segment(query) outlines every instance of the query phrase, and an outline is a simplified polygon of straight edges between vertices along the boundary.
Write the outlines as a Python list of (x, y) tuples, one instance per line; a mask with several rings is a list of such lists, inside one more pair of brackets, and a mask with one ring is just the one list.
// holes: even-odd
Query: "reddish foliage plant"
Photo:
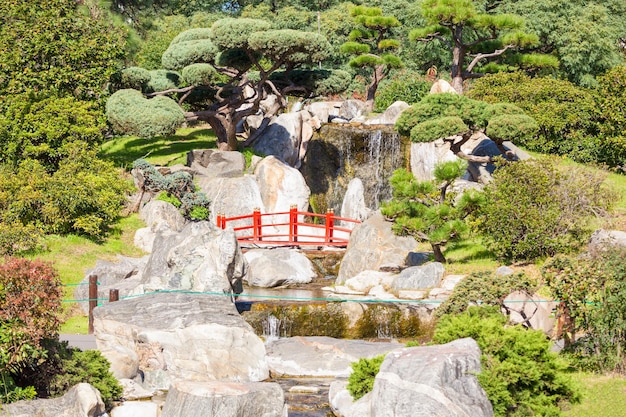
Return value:
[(57, 272), (50, 264), (37, 260), (33, 261), (21, 258), (7, 257), (0, 264), (0, 322), (16, 322), (22, 333), (28, 336), (33, 344), (39, 348), (42, 339), (56, 336), (60, 325), (59, 315), (62, 297), (61, 283)]

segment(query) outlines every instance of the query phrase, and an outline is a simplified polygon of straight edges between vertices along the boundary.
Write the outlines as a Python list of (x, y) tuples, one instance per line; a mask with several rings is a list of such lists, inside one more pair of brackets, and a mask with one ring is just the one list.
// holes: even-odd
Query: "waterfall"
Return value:
[(365, 202), (369, 209), (379, 209), (380, 203), (391, 198), (391, 188), (389, 184), (389, 178), (395, 169), (406, 165), (405, 158), (407, 146), (397, 132), (391, 127), (359, 127), (329, 124), (324, 126), (311, 142), (301, 170), (313, 194), (318, 200), (319, 212), (332, 207), (339, 214), (348, 183), (355, 177), (363, 181)]
[(263, 322), (263, 336), (266, 342), (274, 341), (280, 338), (280, 333), (281, 321), (273, 315), (269, 314)]

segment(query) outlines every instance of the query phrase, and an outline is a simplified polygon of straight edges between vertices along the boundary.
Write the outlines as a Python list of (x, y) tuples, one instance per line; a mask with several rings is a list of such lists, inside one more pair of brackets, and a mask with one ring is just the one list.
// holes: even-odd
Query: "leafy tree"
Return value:
[[(593, 251), (582, 257), (572, 257), (558, 256), (548, 261), (542, 269), (542, 276), (555, 297), (562, 302), (561, 313), (568, 315), (572, 325), (565, 329), (564, 337), (568, 345), (566, 350), (575, 361), (576, 365), (584, 370), (626, 373), (626, 357), (624, 353), (626, 341), (626, 266), (624, 259), (626, 252), (623, 248), (614, 247)], [(584, 336), (575, 340), (577, 334)]]
[[(422, 15), (426, 18), (428, 26), (412, 30), (409, 39), (424, 42), (438, 40), (448, 49), (451, 55), (451, 71), (452, 85), (458, 93), (463, 93), (463, 80), (480, 77), (484, 74), (474, 72), (478, 64), (482, 61), (502, 57), (507, 51), (523, 49), (537, 44), (538, 40), (536, 35), (529, 34), (522, 31), (524, 22), (520, 16), (509, 14), (498, 14), (480, 13), (475, 1), (469, 0), (423, 0), (422, 5)], [(539, 59), (527, 56), (519, 60), (534, 66), (557, 65), (555, 60), (544, 56)]]
[(626, 66), (622, 65), (612, 69), (599, 79), (600, 84), (599, 99), (600, 116), (598, 129), (600, 138), (598, 148), (597, 161), (622, 170), (622, 172), (626, 172), (626, 128), (626, 121), (623, 115), (623, 110), (626, 105)]
[(371, 74), (369, 83), (366, 89), (366, 107), (370, 112), (374, 106), (375, 97), (379, 84), (389, 73), (393, 69), (402, 68), (402, 62), (394, 52), (400, 47), (400, 41), (391, 37), (391, 30), (401, 24), (395, 16), (385, 16), (379, 8), (356, 6), (351, 9), (351, 15), (358, 27), (350, 33), (348, 42), (344, 43), (341, 48), (341, 52), (355, 55), (349, 62), (350, 67), (367, 69)]
[(487, 246), (498, 258), (512, 260), (529, 260), (575, 250), (588, 238), (591, 232), (590, 218), (607, 213), (615, 199), (613, 194), (604, 184), (604, 175), (598, 171), (574, 167), (559, 168), (553, 160), (547, 158), (539, 160), (529, 160), (507, 165), (495, 171), (492, 181), (488, 183), (484, 189), (485, 202), (476, 213), (479, 221), (476, 226), (486, 239)]
[(474, 190), (469, 190), (462, 194), (457, 203), (454, 196), (447, 193), (448, 187), (463, 174), (467, 166), (461, 160), (440, 163), (435, 168), (435, 181), (417, 181), (411, 172), (404, 169), (396, 170), (390, 180), (393, 191), (393, 197), (391, 201), (384, 203), (381, 207), (382, 214), (394, 221), (393, 230), (400, 235), (410, 235), (420, 241), (427, 241), (433, 249), (435, 261), (446, 263), (442, 250), (449, 241), (460, 239), (468, 227), (464, 220), (481, 204), (481, 194)]
[[(474, 133), (483, 130), (507, 159), (514, 160), (517, 156), (503, 146), (503, 142), (508, 140), (524, 142), (535, 135), (537, 128), (535, 121), (530, 117), (525, 115), (519, 107), (506, 103), (497, 103), (490, 105), (484, 102), (467, 98), (456, 94), (427, 94), (422, 100), (403, 112), (396, 122), (396, 127), (401, 134), (409, 134), (412, 142), (427, 142), (442, 139), (449, 141), (451, 151), (460, 158), (469, 161), (483, 163), (493, 162), (494, 158), (487, 156), (466, 155), (461, 149)], [(455, 138), (458, 134), (462, 138)]]
[[(181, 70), (175, 87), (149, 93), (149, 99), (144, 98), (138, 90), (122, 89), (113, 94), (107, 104), (107, 117), (118, 133), (132, 133), (147, 137), (171, 132), (184, 121), (205, 121), (211, 125), (222, 149), (236, 150), (238, 146), (236, 131), (237, 123), (249, 115), (256, 114), (265, 99), (272, 93), (276, 96), (275, 102), (264, 102), (265, 117), (258, 134), (269, 124), (269, 118), (285, 107), (287, 94), (308, 96), (317, 94), (304, 86), (298, 85), (291, 78), (295, 69), (321, 61), (327, 54), (329, 46), (325, 38), (317, 34), (293, 30), (274, 30), (268, 21), (230, 18), (217, 21), (211, 28), (192, 29), (181, 33), (172, 42), (163, 55), (162, 62), (167, 71)], [(328, 77), (331, 71), (318, 71), (319, 77)], [(252, 135), (245, 145), (252, 143), (257, 136)], [(170, 80), (177, 78), (171, 73)]]
[(561, 62), (557, 72), (574, 84), (591, 87), (597, 85), (596, 77), (623, 62), (623, 47), (620, 51), (620, 42), (626, 32), (626, 10), (620, 0), (576, 0), (565, 2), (554, 0), (507, 0), (498, 2), (494, 10), (499, 13), (512, 13), (525, 17), (527, 31), (537, 36), (539, 40), (536, 50), (543, 54), (552, 54)]
[(440, 344), (450, 342), (460, 338), (471, 337), (478, 343), (482, 353), (481, 363), (482, 371), (477, 377), (493, 406), (495, 416), (561, 416), (561, 406), (580, 401), (580, 393), (567, 373), (568, 363), (551, 350), (550, 342), (541, 331), (527, 329), (519, 325), (513, 326), (507, 325), (507, 318), (499, 312), (497, 307), (482, 307), (472, 306), (467, 312), (457, 315), (445, 315), (437, 322), (433, 342)]
[(601, 106), (598, 105), (598, 96), (594, 91), (578, 87), (568, 81), (551, 78), (532, 78), (520, 72), (488, 75), (474, 82), (467, 95), (471, 98), (491, 103), (508, 102), (515, 104), (536, 121), (538, 128), (536, 135), (519, 137), (515, 142), (529, 150), (550, 154), (565, 155), (579, 162), (606, 162), (609, 158), (603, 156), (605, 152), (598, 137), (598, 131), (603, 125), (610, 126), (615, 120), (609, 120), (605, 123), (600, 123)]
[(100, 96), (107, 81), (124, 55), (125, 34), (108, 22), (80, 12), (74, 0), (43, 0), (38, 2), (36, 8), (30, 1), (22, 0), (0, 2), (0, 90), (0, 100), (9, 95), (32, 91), (52, 91), (59, 95), (72, 95), (79, 99), (92, 99)]

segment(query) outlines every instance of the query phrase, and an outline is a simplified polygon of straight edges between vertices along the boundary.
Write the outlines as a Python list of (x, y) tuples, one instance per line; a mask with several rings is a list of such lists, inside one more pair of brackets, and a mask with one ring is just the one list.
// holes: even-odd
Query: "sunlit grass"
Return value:
[(63, 292), (63, 314), (65, 323), (60, 332), (66, 332), (77, 333), (73, 329), (77, 328), (86, 333), (87, 329), (86, 325), (87, 319), (79, 309), (75, 308), (75, 303), (67, 300), (74, 300), (74, 291), (77, 285), (83, 280), (87, 271), (95, 266), (97, 260), (115, 261), (118, 255), (133, 257), (143, 256), (144, 252), (133, 245), (134, 232), (138, 229), (145, 226), (144, 222), (135, 214), (121, 218), (118, 223), (113, 226), (107, 238), (101, 242), (96, 242), (83, 236), (71, 235), (64, 236), (52, 235), (46, 236), (45, 241), (46, 249), (26, 256), (32, 259), (40, 259), (51, 263), (59, 273), (61, 280), (64, 285)]
[(159, 137), (148, 139), (131, 136), (117, 137), (104, 143), (101, 147), (100, 156), (105, 159), (113, 161), (117, 166), (129, 169), (134, 161), (138, 159), (145, 159), (153, 165), (168, 166), (185, 163), (187, 153), (192, 150), (216, 148), (216, 137), (211, 129), (204, 127), (198, 128), (180, 128), (175, 135)]
[(567, 417), (596, 417), (600, 416), (621, 417), (626, 417), (626, 377), (615, 375), (599, 375), (584, 373), (577, 373), (573, 376), (583, 390), (583, 398), (580, 404), (573, 405), (563, 414)]

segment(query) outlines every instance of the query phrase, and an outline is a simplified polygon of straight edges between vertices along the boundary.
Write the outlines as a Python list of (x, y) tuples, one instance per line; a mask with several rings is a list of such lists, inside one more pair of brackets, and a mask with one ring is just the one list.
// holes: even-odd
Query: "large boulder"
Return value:
[[(470, 162), (468, 165), (468, 171), (472, 180), (477, 182), (484, 183), (489, 182), (496, 168), (493, 163), (484, 163)], [(503, 156), (502, 152), (494, 142), (482, 134), (480, 140), (472, 150), (470, 155), (479, 156), (491, 156), (489, 157)], [(506, 152), (511, 152), (515, 155), (513, 160), (526, 160), (530, 158), (530, 155), (519, 148), (509, 141), (504, 141), (502, 146)]]
[(371, 342), (359, 340), (338, 339), (322, 336), (313, 336), (309, 337), (295, 337), (279, 339), (266, 345), (267, 353), (267, 359), (272, 375), (310, 377), (348, 377), (351, 372), (351, 363), (361, 358), (369, 358), (386, 353), (403, 345), (396, 342)]
[(196, 174), (212, 177), (229, 177), (242, 175), (245, 168), (245, 158), (242, 153), (235, 151), (222, 151), (214, 149), (207, 149), (203, 150), (194, 150), (187, 153), (187, 166), (191, 167)]
[(111, 363), (111, 370), (118, 379), (141, 377), (143, 387), (150, 389), (168, 389), (171, 383), (178, 380), (201, 381), (219, 380), (224, 381), (262, 381), (269, 377), (265, 347), (249, 325), (242, 318), (229, 297), (203, 294), (169, 293), (155, 293), (135, 298), (127, 299), (99, 307), (94, 310), (94, 333), (98, 348)]
[(366, 110), (365, 102), (358, 100), (354, 99), (350, 99), (343, 102), (338, 111), (338, 116), (344, 119), (349, 120), (357, 119), (362, 117), (366, 115), (367, 111)]
[(444, 345), (402, 348), (390, 352), (385, 358), (375, 379), (372, 392), (353, 402), (347, 390), (345, 381), (337, 381), (332, 384), (329, 393), (330, 404), (336, 416), (346, 417), (493, 417), (492, 406), (475, 376), (481, 370), (480, 359), (481, 353), (474, 339), (461, 339)]
[[(210, 220), (215, 224), (218, 213), (229, 217), (244, 216), (252, 214), (255, 208), (259, 208), (263, 214), (265, 210), (258, 184), (255, 177), (251, 175), (245, 175), (241, 177), (226, 178), (226, 177), (215, 178), (199, 177), (197, 183), (199, 189), (206, 194), (208, 198), (211, 202), (210, 207)], [(228, 223), (228, 227), (234, 228), (252, 225), (252, 219), (246, 219)], [(250, 231), (240, 233), (246, 234), (250, 234)]]
[(275, 287), (280, 285), (293, 284), (301, 284), (310, 283), (316, 276), (315, 268), (307, 256), (298, 250), (287, 248), (279, 248), (271, 250), (263, 249), (250, 250), (244, 254), (249, 266), (249, 270), (246, 280), (249, 285), (259, 287)]
[(147, 252), (151, 252), (155, 237), (157, 233), (176, 233), (182, 230), (187, 222), (178, 209), (170, 203), (159, 200), (151, 200), (141, 208), (139, 215), (141, 219), (145, 221), (147, 227), (137, 230), (134, 239), (134, 245)]
[(376, 117), (368, 119), (363, 124), (372, 125), (380, 125), (385, 124), (390, 125), (394, 125), (402, 112), (410, 107), (410, 105), (403, 101), (396, 101), (389, 106), (382, 114)]
[(210, 416), (231, 417), (249, 416), (254, 417), (287, 417), (288, 411), (284, 401), (284, 394), (279, 384), (258, 382), (254, 383), (226, 382), (200, 382), (178, 381), (173, 384), (168, 393), (162, 410), (161, 417), (206, 417)]
[(393, 279), (392, 287), (393, 291), (426, 289), (439, 286), (443, 277), (445, 270), (444, 266), (438, 262), (432, 262), (422, 266), (413, 266), (405, 269)]
[[(299, 211), (307, 211), (309, 204), (310, 191), (300, 171), (285, 164), (285, 163), (273, 156), (268, 156), (256, 165), (255, 174), (265, 210), (269, 213), (288, 212), (291, 206), (296, 206)], [(269, 221), (274, 224), (289, 223), (289, 214), (278, 216), (273, 216)]]
[[(366, 220), (373, 212), (367, 207), (365, 202), (364, 187), (362, 180), (358, 178), (354, 178), (349, 182), (341, 207), (341, 217), (362, 221)], [(341, 226), (352, 230), (358, 223), (347, 221), (342, 221)]]
[(625, 231), (597, 229), (591, 236), (588, 245), (590, 249), (604, 249), (608, 247), (614, 246), (621, 247), (626, 247), (626, 233)]
[(142, 276), (142, 283), (145, 291), (166, 290), (187, 290), (204, 292), (237, 293), (242, 292), (242, 281), (247, 271), (247, 266), (234, 232), (229, 229), (223, 230), (206, 221), (189, 223), (181, 232), (175, 235), (167, 234), (160, 234), (156, 237), (154, 247)]
[(344, 284), (347, 279), (356, 276), (359, 272), (367, 270), (378, 270), (383, 266), (395, 265), (399, 267), (406, 265), (406, 259), (409, 252), (415, 249), (417, 242), (414, 238), (396, 236), (391, 229), (391, 222), (387, 222), (381, 214), (378, 212), (354, 228), (347, 249), (340, 267), (336, 282), (337, 286)]
[(50, 399), (41, 399), (29, 401), (24, 400), (9, 404), (2, 404), (0, 414), (4, 416), (19, 417), (97, 417), (102, 416), (105, 412), (105, 406), (100, 395), (99, 391), (89, 384), (85, 383), (81, 383), (74, 386), (62, 397)]
[(480, 359), (481, 352), (476, 342), (471, 339), (460, 339), (444, 345), (403, 348), (389, 353), (382, 364), (379, 372), (376, 376), (371, 398), (372, 417), (462, 417), (488, 417), (493, 416), (492, 406), (475, 376), (481, 371)]
[(328, 123), (333, 116), (338, 116), (339, 112), (342, 102), (324, 101), (310, 103), (304, 107), (307, 110), (322, 123)]
[[(96, 261), (95, 267), (87, 271), (83, 281), (75, 288), (74, 295), (77, 300), (87, 300), (89, 297), (89, 277), (93, 275), (97, 276), (98, 288), (98, 299), (108, 302), (109, 294), (111, 289), (117, 289), (121, 297), (137, 294), (143, 292), (137, 289), (140, 285), (143, 271), (148, 261), (148, 256), (137, 258), (124, 257), (118, 254), (117, 261), (110, 261), (100, 260)], [(87, 302), (77, 303), (86, 314), (89, 306)]]
[(319, 129), (320, 125), (319, 120), (311, 115), (307, 110), (291, 113), (284, 113), (276, 117), (268, 126), (254, 143), (253, 147), (255, 151), (265, 155), (273, 155), (287, 164), (296, 168), (300, 166), (300, 162), (306, 151), (306, 147), (308, 142), (312, 137), (315, 130)]
[(458, 159), (450, 150), (450, 143), (441, 139), (430, 142), (418, 143), (412, 143), (410, 149), (410, 161), (411, 171), (417, 180), (422, 181), (429, 181), (434, 179), (434, 172), (435, 166), (439, 163), (449, 161), (453, 161)]

